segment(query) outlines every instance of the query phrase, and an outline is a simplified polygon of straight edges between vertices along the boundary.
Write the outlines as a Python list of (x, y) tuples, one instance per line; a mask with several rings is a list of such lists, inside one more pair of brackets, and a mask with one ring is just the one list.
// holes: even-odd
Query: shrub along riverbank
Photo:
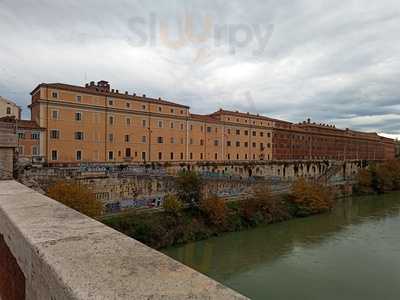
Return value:
[(328, 211), (333, 207), (335, 195), (332, 190), (322, 186), (309, 183), (302, 179), (297, 180), (293, 185), (292, 190), (287, 196), (272, 196), (268, 186), (258, 185), (254, 189), (252, 198), (235, 202), (227, 202), (215, 196), (203, 199), (201, 195), (201, 179), (193, 172), (184, 172), (177, 178), (177, 195), (168, 195), (164, 203), (164, 210), (152, 213), (134, 213), (116, 216), (111, 216), (103, 218), (102, 222), (152, 247), (157, 249), (198, 240), (204, 239), (224, 233), (246, 229), (262, 224), (267, 224), (286, 220), (297, 217), (303, 217)]

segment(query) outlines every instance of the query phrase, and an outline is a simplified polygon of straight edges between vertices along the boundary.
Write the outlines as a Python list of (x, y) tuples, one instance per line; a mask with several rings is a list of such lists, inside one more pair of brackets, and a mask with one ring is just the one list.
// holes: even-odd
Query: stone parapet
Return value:
[[(0, 181), (0, 235), (4, 239), (0, 251), (10, 251), (18, 266), (11, 264), (17, 274), (22, 274), (25, 282), (25, 299), (177, 299), (246, 299), (245, 297), (188, 267), (116, 231), (14, 181)], [(5, 299), (6, 295), (6, 291), (0, 289), (0, 299)], [(10, 284), (18, 289), (13, 279), (8, 277)], [(7, 271), (0, 264), (0, 273)], [(5, 257), (6, 253), (0, 253), (0, 258)]]

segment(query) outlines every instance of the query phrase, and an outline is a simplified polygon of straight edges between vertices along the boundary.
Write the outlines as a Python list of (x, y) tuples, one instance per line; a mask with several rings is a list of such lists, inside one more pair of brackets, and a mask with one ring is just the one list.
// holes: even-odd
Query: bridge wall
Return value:
[(209, 278), (134, 240), (49, 198), (35, 192), (23, 185), (14, 181), (0, 181), (0, 300), (26, 299), (31, 300), (62, 299), (246, 299), (244, 297)]

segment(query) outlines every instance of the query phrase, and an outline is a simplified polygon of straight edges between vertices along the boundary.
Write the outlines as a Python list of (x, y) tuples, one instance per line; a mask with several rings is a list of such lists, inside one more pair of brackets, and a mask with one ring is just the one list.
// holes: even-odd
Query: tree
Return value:
[(96, 217), (101, 215), (103, 211), (103, 206), (102, 202), (96, 199), (95, 194), (90, 191), (86, 186), (74, 182), (72, 183), (68, 183), (60, 181), (53, 185), (48, 189), (47, 194), (49, 197), (62, 203), (67, 206), (80, 212), (90, 217)]
[(212, 196), (201, 200), (200, 204), (200, 208), (201, 210), (206, 216), (210, 223), (217, 226), (221, 226), (225, 225), (228, 211), (225, 200), (221, 199), (216, 196)]
[(183, 204), (182, 203), (176, 196), (169, 194), (165, 197), (163, 204), (163, 207), (165, 212), (174, 216), (179, 216), (183, 208)]
[(300, 216), (305, 216), (319, 213), (330, 210), (333, 207), (334, 195), (330, 189), (324, 186), (307, 182), (304, 178), (299, 178), (294, 182), (292, 186), (292, 190), (288, 198), (294, 209), (294, 214)]
[(192, 171), (183, 171), (179, 172), (175, 182), (176, 186), (177, 194), (178, 198), (183, 202), (188, 204), (189, 206), (194, 207), (198, 206), (200, 201), (202, 198), (202, 181), (200, 177), (196, 172)]
[(366, 169), (363, 169), (359, 171), (357, 175), (357, 180), (358, 190), (361, 192), (370, 192), (372, 189), (373, 182), (373, 178), (371, 173), (370, 171)]

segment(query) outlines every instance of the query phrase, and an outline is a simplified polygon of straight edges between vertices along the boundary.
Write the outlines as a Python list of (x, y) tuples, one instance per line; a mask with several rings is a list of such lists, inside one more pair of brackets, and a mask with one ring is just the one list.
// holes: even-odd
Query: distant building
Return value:
[(3, 117), (11, 117), (13, 116), (17, 119), (21, 119), (21, 108), (18, 106), (12, 101), (0, 96), (0, 118)]
[(45, 129), (38, 126), (38, 125), (35, 121), (27, 120), (19, 120), (14, 117), (4, 117), (0, 118), (0, 124), (13, 124), (15, 129), (16, 141), (16, 157), (20, 160), (26, 160), (36, 162), (42, 161), (43, 157), (43, 147), (44, 133)]
[(297, 124), (260, 115), (221, 109), (209, 115), (191, 114), (190, 107), (158, 98), (152, 98), (112, 89), (107, 81), (89, 82), (84, 86), (77, 86), (59, 83), (42, 83), (31, 92), (32, 100), (30, 107), (32, 120), (45, 129), (41, 143), (46, 162), (54, 164), (62, 163), (105, 162), (121, 163), (168, 162), (249, 162), (277, 160), (382, 160), (395, 158), (395, 141), (375, 134), (359, 132), (348, 129), (343, 130), (331, 125), (312, 123), (310, 120)]

